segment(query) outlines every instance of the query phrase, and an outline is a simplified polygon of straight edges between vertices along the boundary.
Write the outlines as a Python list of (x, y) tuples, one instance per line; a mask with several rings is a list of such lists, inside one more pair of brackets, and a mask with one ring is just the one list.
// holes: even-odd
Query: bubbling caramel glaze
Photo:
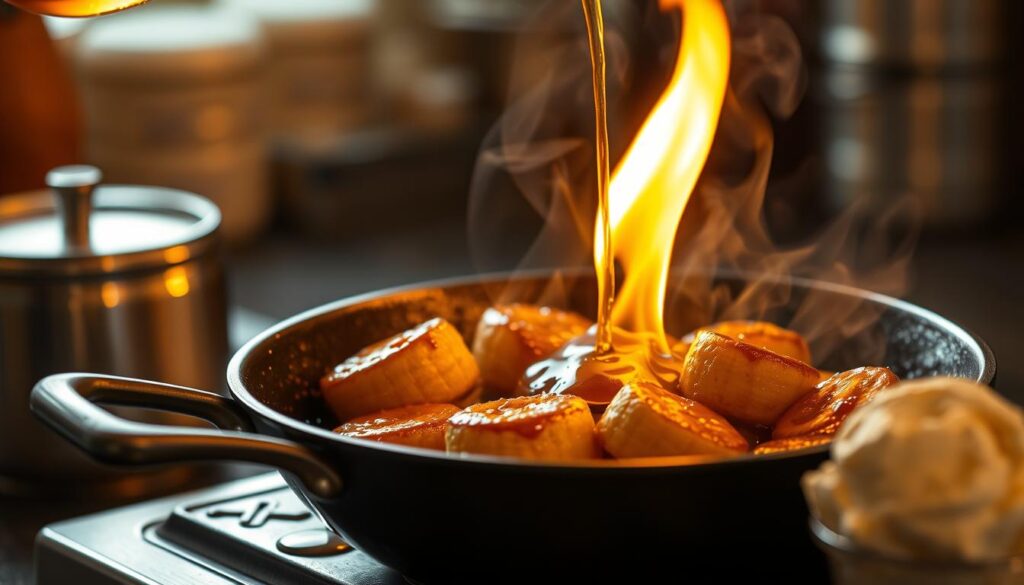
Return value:
[(607, 408), (597, 425), (598, 436), (605, 450), (616, 458), (648, 457), (701, 454), (722, 455), (736, 455), (747, 451), (749, 446), (743, 436), (721, 416), (697, 402), (681, 397), (647, 381), (639, 381), (624, 386)]
[(697, 401), (726, 416), (746, 423), (758, 425), (773, 425), (786, 409), (802, 396), (812, 391), (820, 379), (820, 372), (805, 363), (707, 330), (698, 331), (685, 359), (680, 389), (682, 395)]
[(847, 417), (857, 408), (873, 399), (879, 392), (898, 383), (899, 379), (890, 369), (882, 367), (862, 367), (856, 369), (838, 373), (819, 383), (814, 390), (793, 404), (777, 422), (773, 431), (773, 439), (783, 439), (808, 435), (834, 435)]
[(446, 445), (449, 453), (468, 453), (515, 457), (537, 460), (568, 460), (600, 457), (594, 434), (594, 419), (584, 400), (574, 396), (544, 395), (540, 396), (509, 398), (473, 405), (452, 416), (447, 422)]
[(445, 450), (445, 430), (448, 419), (460, 410), (457, 406), (450, 404), (422, 404), (386, 410), (353, 419), (337, 427), (334, 432), (345, 436), (381, 442), (441, 450)]
[(798, 333), (778, 326), (768, 322), (759, 321), (735, 320), (719, 322), (699, 329), (683, 337), (680, 342), (680, 348), (684, 348), (681, 353), (685, 353), (699, 331), (709, 331), (723, 335), (744, 343), (772, 351), (777, 354), (798, 360), (806, 364), (812, 364), (810, 349), (804, 338)]
[(457, 403), (476, 388), (479, 377), (479, 370), (473, 357), (456, 328), (443, 319), (434, 318), (418, 326), (367, 347), (338, 365), (327, 375), (321, 379), (321, 390), (327, 402), (339, 420), (345, 420), (383, 410), (409, 405), (433, 403)]
[(818, 435), (810, 435), (808, 436), (793, 437), (768, 441), (760, 444), (754, 450), (754, 454), (768, 454), (781, 453), (813, 447), (830, 443), (832, 439), (832, 436)]
[(625, 384), (645, 379), (666, 388), (674, 388), (678, 385), (682, 371), (682, 363), (678, 356), (664, 354), (659, 351), (654, 336), (628, 332), (617, 328), (613, 329), (613, 351), (599, 355), (595, 350), (595, 331), (592, 327), (586, 334), (570, 341), (549, 358), (536, 363), (527, 369), (520, 383), (519, 393), (530, 395), (553, 394), (570, 394), (583, 398), (595, 413), (602, 413)]
[(482, 381), (487, 390), (498, 396), (508, 396), (516, 391), (519, 381), (528, 367), (539, 360), (548, 357), (570, 340), (584, 333), (592, 325), (589, 320), (575, 313), (551, 308), (524, 304), (497, 305), (486, 310), (478, 324), (473, 343), (473, 354), (480, 368)]

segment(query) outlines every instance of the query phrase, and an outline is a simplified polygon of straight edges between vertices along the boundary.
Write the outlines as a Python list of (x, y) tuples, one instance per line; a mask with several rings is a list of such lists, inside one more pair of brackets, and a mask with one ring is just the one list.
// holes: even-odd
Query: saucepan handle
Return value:
[[(270, 465), (295, 474), (316, 496), (328, 498), (340, 493), (342, 480), (335, 470), (309, 449), (295, 442), (253, 434), (252, 424), (246, 412), (233, 400), (213, 393), (161, 383), (103, 375), (73, 373), (48, 376), (37, 384), (31, 393), (30, 406), (37, 417), (94, 458), (108, 463), (134, 465), (204, 460), (235, 460)], [(134, 406), (192, 415), (213, 422), (220, 430), (156, 425), (131, 421), (117, 416), (99, 407), (99, 403), (115, 406)]]

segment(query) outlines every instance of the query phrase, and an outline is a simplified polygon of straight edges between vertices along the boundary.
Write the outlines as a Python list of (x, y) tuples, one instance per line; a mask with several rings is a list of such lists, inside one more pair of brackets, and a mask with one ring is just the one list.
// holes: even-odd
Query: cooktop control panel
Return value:
[(47, 526), (39, 533), (36, 546), (36, 574), (39, 585), (74, 583), (78, 585), (139, 583), (215, 585), (315, 583), (357, 585), (407, 585), (399, 574), (384, 567), (350, 546), (332, 532), (294, 495), (277, 472), (245, 479), (194, 492), (112, 510)]

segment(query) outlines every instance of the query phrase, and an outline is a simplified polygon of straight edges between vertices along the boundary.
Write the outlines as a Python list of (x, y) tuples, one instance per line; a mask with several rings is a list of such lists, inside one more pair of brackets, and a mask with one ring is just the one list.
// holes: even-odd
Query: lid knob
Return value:
[(102, 180), (102, 172), (96, 167), (85, 164), (56, 167), (47, 173), (46, 182), (57, 196), (58, 206), (62, 221), (65, 247), (77, 249), (88, 249), (90, 244), (89, 223), (91, 213), (93, 192)]

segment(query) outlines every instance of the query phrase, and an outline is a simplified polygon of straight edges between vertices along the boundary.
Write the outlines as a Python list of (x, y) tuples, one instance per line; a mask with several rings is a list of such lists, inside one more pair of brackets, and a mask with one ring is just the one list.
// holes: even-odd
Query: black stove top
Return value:
[(313, 583), (359, 585), (408, 585), (401, 576), (344, 543), (298, 500), (276, 472), (216, 486), (212, 488), (148, 502), (49, 525), (40, 532), (36, 544), (36, 572), (38, 585), (68, 584), (83, 585), (104, 584), (192, 585)]

